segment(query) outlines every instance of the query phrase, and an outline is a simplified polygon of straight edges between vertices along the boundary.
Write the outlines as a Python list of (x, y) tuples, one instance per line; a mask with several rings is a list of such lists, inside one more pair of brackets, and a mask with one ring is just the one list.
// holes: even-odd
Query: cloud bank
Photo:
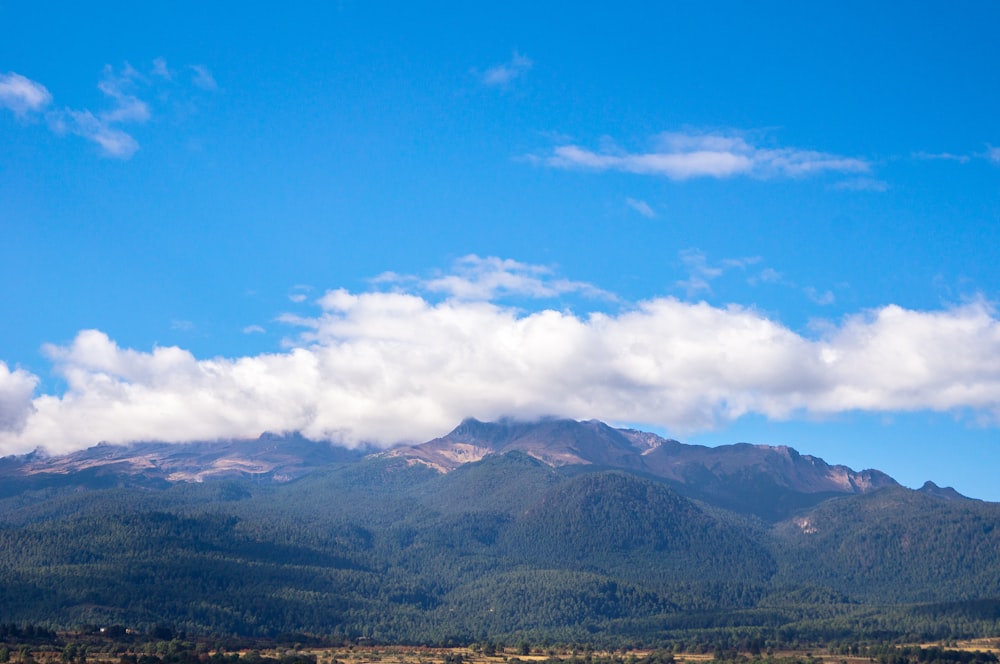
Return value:
[[(682, 433), (715, 428), (752, 413), (776, 420), (828, 416), (844, 412), (955, 411), (991, 424), (1000, 423), (1000, 319), (984, 301), (932, 311), (915, 311), (892, 305), (851, 315), (813, 337), (803, 336), (749, 306), (720, 306), (662, 296), (628, 306), (616, 313), (576, 313), (543, 308), (527, 311), (493, 301), (496, 289), (477, 283), (519, 278), (533, 267), (511, 261), (468, 257), (465, 272), (433, 279), (449, 284), (442, 297), (432, 298), (419, 282), (403, 290), (397, 277), (391, 292), (330, 290), (316, 300), (316, 316), (284, 318), (297, 329), (283, 351), (245, 357), (201, 359), (179, 347), (156, 347), (148, 351), (120, 347), (105, 332), (83, 329), (69, 345), (50, 345), (44, 349), (67, 386), (65, 393), (34, 395), (37, 377), (0, 363), (0, 453), (24, 453), (40, 446), (56, 453), (107, 442), (146, 440), (177, 441), (256, 436), (265, 431), (300, 431), (308, 437), (347, 444), (419, 441), (444, 433), (464, 417), (536, 416), (551, 415), (643, 423)], [(547, 267), (533, 273), (542, 284), (560, 281)], [(542, 293), (529, 280), (522, 296)]]
[(553, 168), (598, 171), (613, 171), (665, 177), (675, 181), (706, 177), (719, 179), (737, 176), (750, 176), (765, 179), (780, 177), (801, 178), (827, 173), (869, 173), (872, 166), (867, 160), (811, 150), (792, 148), (766, 148), (757, 146), (738, 133), (666, 132), (655, 137), (652, 150), (642, 152), (631, 152), (615, 149), (596, 151), (573, 144), (558, 145), (547, 155), (535, 156), (533, 160)]

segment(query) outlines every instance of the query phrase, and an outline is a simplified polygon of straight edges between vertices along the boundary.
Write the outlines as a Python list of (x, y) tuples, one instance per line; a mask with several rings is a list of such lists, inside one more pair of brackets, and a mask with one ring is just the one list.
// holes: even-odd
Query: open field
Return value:
[[(489, 655), (480, 647), (439, 648), (415, 646), (376, 646), (356, 645), (333, 647), (307, 647), (217, 650), (205, 643), (193, 644), (174, 641), (144, 644), (140, 646), (101, 647), (96, 642), (89, 645), (74, 644), (75, 652), (68, 654), (67, 646), (43, 645), (27, 646), (7, 645), (8, 661), (14, 664), (133, 664), (151, 664), (162, 661), (217, 663), (233, 661), (237, 656), (240, 661), (261, 663), (290, 662), (325, 664), (507, 664), (553, 662), (561, 661), (567, 664), (600, 664), (607, 663), (636, 664), (655, 662), (661, 664), (672, 660), (678, 664), (702, 664), (718, 660), (713, 653), (675, 652), (643, 650), (598, 651), (578, 648), (533, 648), (525, 655), (522, 647), (499, 648)], [(785, 650), (781, 649), (754, 656), (749, 653), (729, 652), (722, 661), (827, 664), (867, 664), (885, 660), (884, 656), (847, 656), (820, 649)], [(910, 648), (939, 649), (954, 652), (1000, 655), (1000, 637), (939, 643), (930, 642), (915, 644)]]

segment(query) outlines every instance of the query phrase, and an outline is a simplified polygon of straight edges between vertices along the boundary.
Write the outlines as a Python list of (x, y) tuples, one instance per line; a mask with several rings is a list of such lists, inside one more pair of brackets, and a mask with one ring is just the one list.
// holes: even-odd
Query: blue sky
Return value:
[(265, 430), (294, 430), (348, 444), (426, 439), (447, 432), (460, 418), (554, 414), (642, 427), (689, 442), (785, 444), (856, 468), (879, 467), (911, 487), (929, 478), (979, 498), (1000, 500), (1000, 319), (1000, 72), (999, 9), (995, 3), (773, 3), (576, 4), (572, 9), (535, 3), (331, 3), (327, 6), (179, 3), (140, 9), (132, 3), (0, 3), (0, 228), (4, 256), (0, 264), (0, 453), (23, 453), (40, 445), (57, 452), (109, 441), (255, 436)]

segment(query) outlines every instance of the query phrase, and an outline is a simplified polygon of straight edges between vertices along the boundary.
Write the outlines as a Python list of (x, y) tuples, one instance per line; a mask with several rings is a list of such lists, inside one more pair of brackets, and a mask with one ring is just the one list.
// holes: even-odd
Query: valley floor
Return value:
[(501, 648), (488, 655), (482, 647), (440, 648), (405, 646), (378, 646), (304, 647), (225, 650), (213, 650), (203, 643), (159, 642), (127, 647), (115, 646), (101, 648), (95, 643), (85, 646), (75, 644), (66, 646), (8, 644), (0, 648), (0, 659), (15, 664), (156, 664), (160, 663), (215, 664), (242, 662), (249, 664), (602, 664), (707, 664), (711, 662), (743, 664), (885, 664), (961, 662), (965, 664), (994, 663), (1000, 659), (1000, 638), (991, 638), (901, 646), (868, 644), (869, 651), (863, 655), (847, 655), (836, 653), (836, 648), (792, 650), (788, 649), (756, 654), (745, 652), (710, 653), (639, 650), (600, 651), (560, 648), (532, 649), (525, 655), (523, 648)]

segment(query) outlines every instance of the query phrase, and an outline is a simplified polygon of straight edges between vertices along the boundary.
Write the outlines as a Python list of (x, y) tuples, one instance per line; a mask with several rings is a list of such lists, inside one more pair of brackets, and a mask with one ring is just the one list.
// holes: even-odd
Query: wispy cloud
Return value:
[(97, 144), (104, 156), (122, 159), (130, 159), (139, 148), (139, 144), (132, 135), (95, 115), (90, 110), (78, 111), (67, 109), (60, 112), (50, 114), (48, 119), (52, 130), (58, 134), (71, 133)]
[(203, 65), (191, 65), (190, 68), (193, 71), (192, 82), (195, 86), (203, 90), (210, 91), (214, 91), (218, 89), (218, 84), (208, 68)]
[(697, 249), (688, 249), (680, 251), (678, 256), (688, 273), (688, 278), (675, 282), (675, 285), (684, 289), (690, 298), (704, 292), (712, 291), (710, 282), (720, 277), (726, 272), (733, 269), (744, 270), (750, 266), (760, 262), (761, 258), (757, 256), (752, 257), (732, 258), (723, 259), (715, 264), (710, 264), (704, 252)]
[(968, 163), (972, 158), (968, 155), (955, 154), (946, 152), (940, 153), (930, 153), (921, 151), (912, 153), (912, 158), (917, 160), (936, 161), (952, 161), (960, 163)]
[(0, 107), (6, 108), (19, 116), (26, 116), (27, 114), (41, 111), (51, 103), (52, 97), (44, 85), (13, 72), (5, 74), (0, 74)]
[(102, 78), (98, 84), (98, 89), (105, 94), (112, 103), (112, 108), (100, 114), (101, 119), (108, 123), (144, 123), (150, 119), (151, 113), (148, 104), (138, 98), (135, 94), (138, 87), (147, 87), (150, 82), (129, 64), (125, 63), (121, 70), (116, 72), (109, 64), (105, 67)]
[(869, 173), (872, 165), (867, 160), (811, 150), (778, 147), (766, 148), (755, 145), (739, 133), (666, 132), (654, 138), (652, 149), (640, 152), (611, 149), (594, 150), (574, 144), (558, 145), (548, 155), (534, 156), (531, 160), (554, 168), (599, 171), (615, 171), (664, 177), (674, 180), (708, 177), (720, 179), (743, 175), (765, 179), (778, 178), (803, 178), (826, 173)]
[(867, 177), (858, 177), (836, 182), (830, 186), (834, 189), (852, 191), (866, 191), (883, 192), (888, 189), (888, 183), (879, 179)]
[(832, 291), (826, 290), (821, 292), (813, 287), (806, 287), (802, 290), (810, 300), (815, 303), (824, 306), (833, 304), (835, 301), (835, 297)]
[(158, 57), (153, 60), (153, 65), (151, 73), (152, 75), (163, 79), (169, 82), (173, 80), (173, 75), (170, 70), (164, 57)]
[(245, 327), (241, 330), (245, 334), (263, 334), (266, 332), (265, 328), (261, 326), (256, 324), (252, 324)]
[(911, 157), (916, 160), (925, 161), (948, 161), (963, 164), (967, 164), (975, 160), (980, 160), (984, 159), (995, 164), (1000, 164), (1000, 148), (987, 144), (985, 150), (981, 152), (975, 152), (967, 154), (945, 152), (935, 153), (930, 153), (922, 151), (912, 153)]
[(515, 51), (512, 57), (508, 62), (491, 67), (484, 72), (480, 73), (473, 70), (478, 76), (482, 84), (491, 87), (507, 87), (511, 82), (527, 73), (533, 67), (533, 62), (527, 57)]
[[(156, 439), (173, 441), (256, 436), (265, 431), (301, 431), (305, 436), (348, 444), (363, 442), (389, 444), (438, 436), (464, 417), (539, 416), (544, 414), (634, 422), (685, 432), (716, 428), (751, 413), (777, 420), (860, 411), (885, 414), (921, 410), (962, 413), (1000, 425), (1000, 321), (990, 304), (980, 300), (926, 312), (890, 305), (855, 313), (805, 337), (752, 308), (686, 302), (667, 296), (633, 304), (614, 314), (595, 312), (582, 315), (550, 309), (527, 311), (477, 299), (448, 298), (435, 303), (414, 290), (351, 292), (338, 288), (321, 296), (318, 316), (287, 319), (300, 330), (284, 351), (236, 358), (199, 359), (182, 347), (158, 347), (145, 351), (121, 347), (104, 332), (83, 329), (69, 345), (47, 345), (44, 350), (68, 388), (61, 394), (34, 394), (40, 380), (31, 373), (0, 363), (0, 454), (23, 453), (41, 445), (58, 453), (97, 443)], [(499, 261), (504, 271), (533, 275), (548, 274), (549, 269)], [(709, 274), (726, 268), (707, 265)]]
[[(153, 114), (150, 98), (165, 97), (167, 93), (158, 86), (173, 84), (173, 77), (164, 58), (155, 58), (149, 72), (144, 74), (128, 63), (117, 69), (109, 65), (105, 66), (97, 85), (108, 103), (108, 107), (102, 110), (65, 108), (48, 110), (54, 100), (44, 85), (13, 72), (0, 76), (0, 107), (5, 107), (22, 117), (44, 112), (51, 130), (59, 135), (72, 134), (96, 144), (103, 156), (126, 160), (131, 158), (140, 147), (128, 125), (140, 125), (149, 121)], [(196, 64), (192, 84), (206, 90), (214, 90), (217, 86), (207, 69)]]
[(626, 197), (626, 205), (644, 217), (649, 218), (655, 218), (656, 214), (652, 207), (645, 201), (630, 197)]
[(551, 298), (566, 294), (575, 293), (594, 298), (612, 298), (611, 294), (587, 283), (568, 280), (557, 276), (551, 267), (527, 264), (512, 260), (495, 257), (482, 257), (472, 254), (456, 260), (450, 272), (423, 278), (386, 272), (375, 279), (376, 283), (406, 285), (431, 293), (439, 293), (455, 299), (486, 301), (506, 297)]
[(307, 285), (300, 284), (292, 287), (291, 291), (288, 295), (288, 299), (293, 302), (298, 303), (305, 302), (312, 291), (312, 287)]
[(783, 278), (783, 274), (772, 268), (768, 267), (761, 270), (761, 272), (750, 279), (750, 283), (754, 284), (758, 282), (765, 283), (780, 283)]

